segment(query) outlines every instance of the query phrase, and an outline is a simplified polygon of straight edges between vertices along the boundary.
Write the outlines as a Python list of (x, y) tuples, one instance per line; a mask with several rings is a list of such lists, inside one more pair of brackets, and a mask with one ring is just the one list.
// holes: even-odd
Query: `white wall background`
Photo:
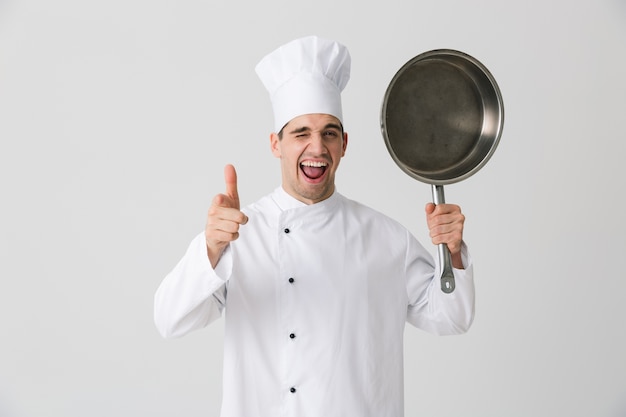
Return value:
[(266, 1), (62, 0), (0, 0), (0, 417), (218, 416), (221, 391), (222, 322), (179, 340), (163, 341), (152, 324), (152, 297), (160, 281), (182, 255), (192, 237), (202, 229), (211, 197), (223, 189), (222, 166), (230, 161), (238, 167), (242, 202), (249, 203), (278, 186), (279, 166), (268, 150), (271, 115), (268, 98), (252, 67), (266, 53), (292, 38), (312, 34), (338, 39), (351, 48), (353, 76), (344, 93), (345, 118), (351, 141), (338, 178), (340, 192), (393, 216), (427, 242), (423, 206), (430, 198), (430, 188), (404, 175), (387, 154), (378, 124), (382, 96), (393, 74), (411, 57), (434, 48), (460, 49), (480, 59), (496, 77), (505, 99), (506, 117), (503, 138), (492, 160), (475, 176), (446, 188), (447, 201), (460, 203), (467, 216), (466, 236), (476, 263), (477, 313), (474, 327), (464, 336), (439, 338), (406, 328), (406, 416), (626, 417), (626, 307), (624, 175), (626, 91), (626, 4), (623, 0), (435, 1)]

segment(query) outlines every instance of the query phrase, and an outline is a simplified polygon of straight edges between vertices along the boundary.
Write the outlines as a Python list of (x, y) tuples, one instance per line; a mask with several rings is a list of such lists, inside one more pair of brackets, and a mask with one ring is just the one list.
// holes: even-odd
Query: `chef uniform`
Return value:
[[(448, 295), (439, 289), (438, 270), (429, 252), (399, 223), (376, 211), (335, 192), (327, 199), (315, 204), (304, 204), (279, 187), (267, 196), (243, 209), (249, 222), (240, 229), (240, 236), (226, 248), (215, 269), (208, 259), (204, 232), (195, 237), (181, 260), (160, 285), (155, 297), (155, 323), (163, 337), (178, 337), (207, 325), (225, 313), (225, 321), (222, 417), (403, 417), (403, 333), (406, 322), (433, 334), (458, 334), (467, 331), (474, 316), (474, 288), (471, 262), (465, 244), (461, 250), (465, 270), (455, 269), (456, 290)], [(344, 45), (314, 37), (292, 41), (268, 56), (257, 67), (257, 72), (270, 91), (277, 130), (298, 114), (317, 113), (332, 114), (341, 120), (340, 103), (337, 98), (349, 76), (350, 57)], [(286, 87), (303, 94), (318, 83), (317, 96), (309, 108), (304, 101), (293, 104), (293, 95), (273, 90)], [(295, 94), (297, 101), (307, 96)]]

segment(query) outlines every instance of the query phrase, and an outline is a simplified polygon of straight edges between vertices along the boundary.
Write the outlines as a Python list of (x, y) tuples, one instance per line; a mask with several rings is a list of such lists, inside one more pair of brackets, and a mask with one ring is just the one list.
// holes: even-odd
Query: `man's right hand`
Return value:
[(248, 220), (247, 216), (240, 210), (240, 203), (237, 188), (237, 178), (234, 166), (230, 165), (226, 165), (224, 169), (224, 173), (226, 188), (225, 194), (219, 194), (215, 196), (209, 209), (205, 231), (205, 236), (207, 248), (207, 253), (212, 266), (215, 268), (225, 247), (232, 241), (236, 240), (239, 236), (239, 227), (246, 224)]

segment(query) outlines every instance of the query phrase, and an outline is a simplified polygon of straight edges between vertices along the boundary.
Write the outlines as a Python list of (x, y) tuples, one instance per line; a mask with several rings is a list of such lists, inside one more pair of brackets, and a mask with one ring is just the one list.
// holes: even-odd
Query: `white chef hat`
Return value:
[(257, 65), (255, 69), (257, 74), (270, 94), (274, 115), (274, 124), (275, 132), (279, 132), (290, 120), (300, 115), (316, 113), (329, 114), (335, 116), (343, 123), (341, 99), (341, 93), (350, 78), (350, 69), (351, 59), (347, 48), (338, 42), (320, 38), (315, 36), (310, 36), (291, 41), (265, 56)]

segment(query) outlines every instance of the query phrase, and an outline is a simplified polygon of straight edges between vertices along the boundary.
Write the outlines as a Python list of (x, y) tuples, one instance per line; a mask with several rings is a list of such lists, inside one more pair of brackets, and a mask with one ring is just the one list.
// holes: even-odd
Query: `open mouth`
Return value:
[(328, 163), (323, 161), (302, 161), (300, 165), (301, 170), (306, 177), (311, 180), (317, 180), (323, 176), (328, 166)]

